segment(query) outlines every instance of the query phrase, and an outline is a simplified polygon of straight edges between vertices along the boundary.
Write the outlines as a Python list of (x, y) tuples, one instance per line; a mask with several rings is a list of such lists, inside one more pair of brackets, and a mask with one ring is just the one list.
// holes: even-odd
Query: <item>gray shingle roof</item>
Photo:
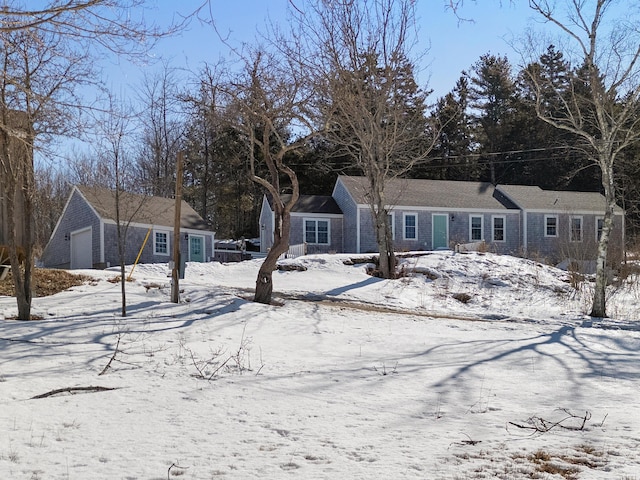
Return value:
[[(448, 209), (471, 209), (504, 210), (515, 206), (502, 203), (494, 196), (495, 188), (490, 182), (473, 182), (438, 180), (412, 179), (392, 179), (387, 182), (386, 188), (387, 204), (394, 206), (419, 207), (430, 207)], [(341, 176), (339, 178), (351, 193), (358, 204), (368, 204), (368, 182), (365, 177)]]
[[(134, 223), (174, 228), (175, 199), (141, 195), (125, 192), (120, 192), (120, 213), (121, 221), (125, 222), (130, 221)], [(115, 191), (100, 187), (78, 186), (78, 190), (102, 218), (115, 221), (116, 214)], [(185, 228), (201, 230), (209, 230), (205, 222), (190, 205), (183, 200), (180, 207), (181, 219), (181, 228)]]
[[(329, 214), (341, 214), (343, 213), (333, 197), (321, 195), (300, 195), (291, 212), (302, 213)], [(281, 197), (284, 202), (286, 202), (291, 198), (291, 194), (282, 194)], [(269, 203), (272, 207), (271, 198), (269, 198)]]
[[(603, 213), (605, 210), (605, 197), (599, 193), (595, 192), (560, 191), (544, 190), (536, 186), (506, 185), (500, 185), (496, 188), (503, 192), (513, 201), (524, 209), (558, 213), (575, 212), (581, 211)], [(618, 207), (615, 208), (616, 212), (621, 214), (622, 210)]]

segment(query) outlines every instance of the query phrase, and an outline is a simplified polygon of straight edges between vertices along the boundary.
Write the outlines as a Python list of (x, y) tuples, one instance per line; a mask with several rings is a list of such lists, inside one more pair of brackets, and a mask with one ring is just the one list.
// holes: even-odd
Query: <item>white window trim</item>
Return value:
[[(544, 237), (549, 238), (554, 238), (558, 237), (558, 230), (559, 226), (558, 221), (558, 215), (552, 214), (546, 214), (548, 215), (544, 215), (544, 226), (543, 224), (544, 232)], [(547, 227), (547, 220), (550, 218), (555, 218), (556, 223), (555, 224), (556, 228), (556, 232), (555, 235), (550, 235), (546, 232), (548, 232)]]
[(598, 233), (598, 221), (601, 220), (603, 224), (603, 229), (604, 227), (604, 216), (596, 216), (594, 221), (595, 223), (595, 239), (596, 243), (598, 243), (600, 239)]
[[(167, 230), (160, 230), (158, 229), (153, 231), (153, 254), (163, 256), (171, 256), (171, 232)], [(161, 233), (166, 234), (167, 240), (167, 253), (157, 251), (156, 238), (156, 233)]]
[[(507, 239), (506, 216), (504, 215), (492, 215), (491, 226), (491, 241), (495, 243), (506, 243)], [(499, 218), (503, 220), (502, 224), (503, 236), (503, 240), (495, 240), (495, 220)]]
[[(403, 212), (403, 240), (411, 240), (415, 241), (418, 240), (418, 214), (414, 212)], [(406, 218), (408, 217), (414, 217), (415, 221), (414, 227), (415, 231), (415, 236), (413, 237), (407, 237), (406, 234)]]
[[(485, 236), (484, 233), (484, 216), (480, 214), (469, 214), (469, 240), (470, 242), (479, 241), (484, 241)], [(478, 240), (474, 240), (472, 234), (473, 229), (472, 226), (473, 226), (472, 219), (474, 218), (480, 218), (481, 222), (480, 223), (480, 239)]]
[[(584, 223), (583, 216), (576, 215), (572, 215), (570, 216), (569, 217), (569, 238), (570, 242), (575, 243), (579, 243), (583, 242), (584, 236)], [(573, 234), (573, 227), (572, 227), (574, 218), (580, 221), (580, 239), (577, 240), (572, 238)]]
[[(330, 219), (326, 218), (308, 217), (304, 217), (302, 224), (303, 235), (302, 237), (304, 242), (313, 245), (322, 245), (324, 246), (331, 245), (331, 223)], [(318, 243), (318, 222), (327, 222), (327, 243)], [(306, 231), (306, 225), (307, 221), (311, 221), (315, 223), (315, 242), (307, 242)]]

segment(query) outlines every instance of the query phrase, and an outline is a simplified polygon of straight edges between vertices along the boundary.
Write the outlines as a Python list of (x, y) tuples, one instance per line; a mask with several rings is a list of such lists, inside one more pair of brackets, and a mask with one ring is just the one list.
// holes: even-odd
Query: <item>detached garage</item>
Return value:
[[(40, 259), (40, 263), (47, 268), (83, 269), (102, 268), (119, 265), (117, 212), (115, 192), (105, 188), (80, 186), (75, 186), (72, 191), (49, 241)], [(140, 252), (139, 263), (165, 263), (172, 259), (173, 244), (173, 226), (175, 219), (175, 203), (173, 199), (119, 192), (119, 204), (120, 230), (124, 232), (125, 264), (133, 264)], [(182, 257), (185, 261), (204, 262), (213, 258), (214, 232), (210, 231), (202, 218), (183, 200), (181, 204), (180, 249)]]

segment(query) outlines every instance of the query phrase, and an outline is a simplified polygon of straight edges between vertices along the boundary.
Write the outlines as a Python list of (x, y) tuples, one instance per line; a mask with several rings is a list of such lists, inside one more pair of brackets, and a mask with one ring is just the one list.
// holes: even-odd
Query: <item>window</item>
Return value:
[(582, 242), (582, 217), (572, 216), (570, 218), (570, 242)]
[(319, 244), (328, 245), (330, 236), (329, 233), (329, 220), (304, 219), (304, 234), (305, 242), (311, 244)]
[(169, 255), (169, 232), (156, 231), (154, 234), (154, 253), (160, 255)]
[(469, 236), (471, 241), (482, 241), (484, 237), (483, 230), (483, 217), (479, 216), (471, 215), (470, 218), (470, 234)]
[(596, 241), (599, 241), (601, 237), (604, 225), (604, 218), (602, 217), (596, 217)]
[(494, 242), (505, 242), (505, 222), (506, 220), (504, 216), (492, 216), (492, 227), (493, 235), (492, 237)]
[(545, 215), (545, 237), (558, 237), (558, 232), (557, 227), (558, 217), (555, 215)]
[(417, 215), (413, 214), (405, 213), (403, 217), (404, 219), (404, 240), (417, 240)]

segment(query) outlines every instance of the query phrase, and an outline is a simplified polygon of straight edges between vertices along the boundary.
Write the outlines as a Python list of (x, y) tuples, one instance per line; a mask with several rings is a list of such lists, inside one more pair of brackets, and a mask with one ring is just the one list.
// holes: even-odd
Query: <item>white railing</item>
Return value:
[(289, 250), (279, 258), (282, 259), (289, 259), (298, 257), (303, 256), (307, 254), (307, 243), (300, 243), (302, 244), (290, 245)]

